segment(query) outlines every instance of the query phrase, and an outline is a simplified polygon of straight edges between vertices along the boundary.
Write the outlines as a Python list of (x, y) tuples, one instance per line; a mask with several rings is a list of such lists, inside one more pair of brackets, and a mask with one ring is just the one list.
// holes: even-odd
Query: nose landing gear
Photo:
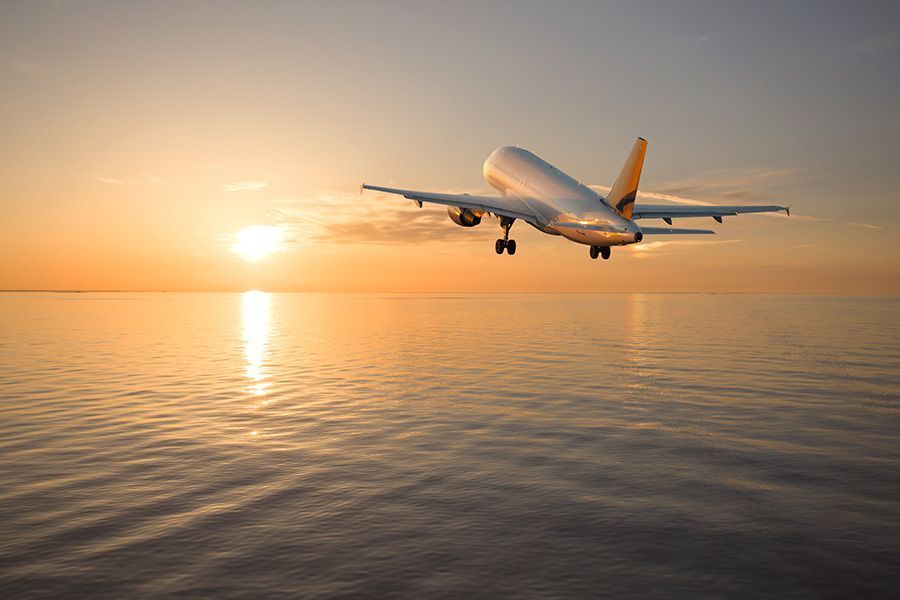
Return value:
[(605, 260), (609, 259), (611, 255), (611, 250), (609, 246), (590, 246), (590, 257), (593, 259), (597, 259), (599, 255)]
[(497, 239), (495, 245), (495, 250), (498, 255), (503, 253), (504, 249), (506, 250), (509, 255), (514, 255), (516, 251), (516, 240), (509, 240), (509, 232), (515, 219), (507, 217), (501, 217), (500, 224), (505, 236), (501, 239)]

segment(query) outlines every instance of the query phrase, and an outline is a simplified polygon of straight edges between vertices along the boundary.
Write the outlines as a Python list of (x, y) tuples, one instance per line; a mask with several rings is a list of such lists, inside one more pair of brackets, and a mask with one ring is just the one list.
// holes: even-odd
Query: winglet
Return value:
[(361, 196), (365, 188), (365, 182), (364, 182), (360, 184), (359, 189), (359, 193)]
[(790, 212), (791, 206), (787, 206), (786, 208), (785, 206), (785, 211), (788, 217), (789, 216), (790, 218)]

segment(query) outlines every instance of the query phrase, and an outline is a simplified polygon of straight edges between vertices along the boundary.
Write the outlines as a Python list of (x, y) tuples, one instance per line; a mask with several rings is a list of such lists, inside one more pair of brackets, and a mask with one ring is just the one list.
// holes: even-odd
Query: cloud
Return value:
[(743, 242), (739, 239), (733, 240), (715, 240), (711, 241), (705, 240), (678, 239), (676, 240), (653, 240), (639, 244), (627, 246), (628, 251), (635, 253), (635, 258), (648, 258), (672, 253), (670, 252), (660, 252), (665, 249), (674, 250), (681, 248), (696, 246), (726, 245)]
[(124, 180), (113, 178), (109, 178), (97, 176), (95, 178), (98, 182), (114, 185), (135, 185), (137, 182)]
[(790, 215), (783, 213), (761, 213), (760, 216), (775, 218), (789, 219), (793, 221), (804, 222), (830, 222), (833, 220), (829, 218), (820, 217), (809, 215), (798, 214), (792, 211)]
[[(466, 236), (464, 229), (451, 222), (445, 211), (423, 209), (411, 214), (398, 213), (391, 219), (377, 218), (373, 219), (341, 221), (326, 225), (323, 231), (313, 237), (318, 241), (336, 241), (356, 243), (405, 244), (441, 241), (471, 242), (476, 240), (470, 236)], [(486, 219), (482, 222), (482, 226), (491, 219)]]
[[(723, 204), (725, 201), (770, 199), (773, 195), (771, 190), (775, 186), (793, 182), (808, 175), (804, 170), (791, 168), (743, 168), (739, 169), (720, 169), (698, 174), (694, 176), (665, 183), (652, 192), (639, 191), (638, 199), (659, 200), (681, 204), (698, 205)], [(606, 194), (610, 188), (606, 186), (592, 185), (592, 187)], [(701, 198), (711, 198), (710, 202)]]
[(753, 168), (744, 168), (740, 169), (720, 169), (699, 174), (693, 177), (673, 181), (660, 187), (658, 193), (675, 197), (712, 197), (717, 204), (727, 200), (767, 199), (773, 197), (772, 188), (779, 185), (795, 181), (809, 175), (804, 170), (790, 168), (771, 168), (767, 169)]
[(235, 182), (225, 183), (223, 186), (223, 191), (229, 192), (252, 191), (260, 190), (268, 186), (266, 181), (241, 181), (239, 182)]
[[(290, 233), (288, 242), (299, 244), (308, 242), (370, 244), (418, 244), (428, 242), (469, 242), (484, 241), (482, 236), (472, 236), (470, 231), (451, 222), (444, 206), (426, 205), (420, 210), (409, 200), (384, 194), (370, 193), (362, 195), (345, 192), (330, 192), (307, 198), (277, 199), (272, 218), (285, 225)], [(494, 228), (499, 232), (498, 222), (485, 215), (479, 229)]]
[[(712, 203), (700, 200), (655, 192), (639, 191), (637, 195), (637, 203), (649, 201), (662, 201), (676, 204), (706, 206), (711, 205)], [(608, 194), (611, 188), (609, 186), (593, 185), (587, 186), (605, 196)]]
[(94, 176), (95, 180), (101, 183), (112, 185), (127, 186), (132, 186), (144, 184), (151, 184), (155, 185), (163, 182), (162, 178), (155, 176), (148, 176), (141, 179), (124, 179)]
[(876, 230), (880, 230), (884, 228), (881, 226), (865, 223), (851, 222), (846, 224), (849, 226), (869, 229)]
[[(675, 181), (661, 186), (661, 191), (638, 191), (637, 203), (654, 203), (658, 202), (676, 204), (702, 206), (733, 203), (748, 204), (759, 204), (762, 199), (788, 206), (782, 197), (773, 201), (772, 187), (801, 179), (808, 179), (809, 173), (800, 169), (786, 168), (778, 169), (721, 169), (712, 171), (689, 178)], [(788, 218), (801, 222), (829, 222), (831, 219), (792, 212), (790, 216), (784, 213), (761, 213), (758, 215), (773, 218)], [(604, 195), (609, 192), (610, 186), (590, 185), (592, 189)], [(715, 201), (699, 200), (696, 196), (713, 197)]]

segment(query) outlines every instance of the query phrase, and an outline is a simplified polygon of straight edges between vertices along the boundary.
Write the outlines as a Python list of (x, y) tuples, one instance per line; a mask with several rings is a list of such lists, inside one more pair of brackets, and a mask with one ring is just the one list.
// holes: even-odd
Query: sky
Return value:
[[(1, 1), (0, 15), (0, 289), (357, 291), (364, 292), (574, 291), (900, 294), (900, 6), (897, 2), (443, 2)], [(591, 261), (587, 249), (517, 223), (511, 231), (519, 247), (515, 257), (494, 254), (497, 220), (469, 229), (453, 225), (442, 206), (419, 208), (405, 199), (359, 192), (360, 182), (442, 192), (494, 193), (482, 179), (482, 161), (498, 146), (519, 144), (597, 190), (612, 184), (636, 136), (650, 140), (638, 201), (790, 204), (792, 217), (765, 215), (682, 221), (681, 226), (714, 226), (717, 236), (647, 238), (642, 244), (614, 249), (610, 261)], [(274, 232), (267, 257), (239, 251), (249, 232)]]

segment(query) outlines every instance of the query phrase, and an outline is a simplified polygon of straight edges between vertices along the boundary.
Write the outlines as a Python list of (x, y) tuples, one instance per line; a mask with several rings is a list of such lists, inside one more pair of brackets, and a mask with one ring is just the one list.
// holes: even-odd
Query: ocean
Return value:
[(756, 295), (644, 294), (279, 294), (247, 293), (6, 293), (0, 295), (0, 585), (4, 598), (58, 597), (537, 598), (609, 597), (618, 598), (896, 598), (900, 584), (900, 299)]

